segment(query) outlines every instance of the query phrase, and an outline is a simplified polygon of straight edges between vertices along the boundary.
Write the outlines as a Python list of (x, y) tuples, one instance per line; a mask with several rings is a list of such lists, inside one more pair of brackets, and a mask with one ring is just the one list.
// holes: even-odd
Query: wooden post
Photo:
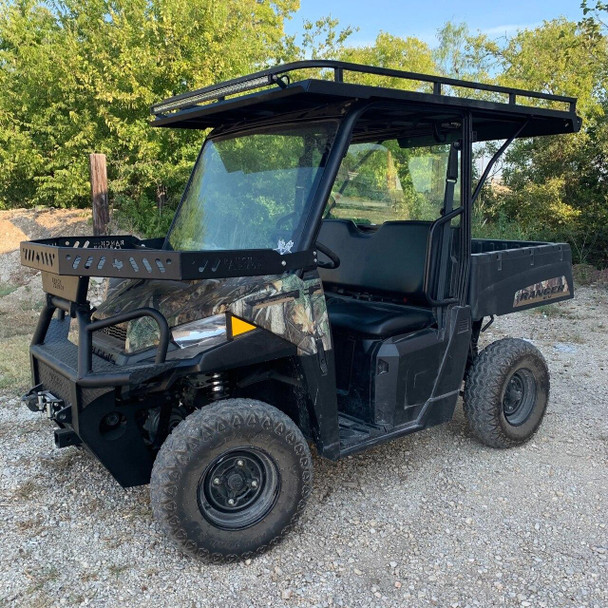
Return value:
[(94, 153), (90, 155), (90, 177), (92, 198), (93, 232), (95, 236), (102, 236), (107, 234), (109, 219), (109, 203), (107, 183), (106, 155), (102, 154), (96, 154)]

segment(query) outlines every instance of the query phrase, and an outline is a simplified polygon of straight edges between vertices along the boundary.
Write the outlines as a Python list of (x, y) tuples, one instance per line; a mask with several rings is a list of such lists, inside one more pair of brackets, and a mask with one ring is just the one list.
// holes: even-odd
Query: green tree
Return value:
[(496, 73), (496, 54), (499, 48), (498, 44), (487, 36), (480, 33), (472, 34), (465, 23), (456, 24), (448, 22), (438, 31), (437, 36), (439, 43), (432, 53), (442, 75), (460, 79), (486, 82), (492, 79), (491, 74)]
[(490, 65), (495, 74), (494, 82), (507, 86), (535, 90), (578, 98), (577, 110), (583, 119), (583, 127), (580, 133), (567, 136), (543, 137), (515, 142), (505, 156), (501, 174), (504, 187), (487, 188), (480, 212), (491, 222), (511, 222), (527, 237), (570, 241), (576, 260), (603, 265), (608, 264), (608, 193), (606, 185), (608, 137), (606, 97), (608, 50), (605, 32), (600, 28), (557, 18), (534, 29), (521, 31), (500, 44), (480, 35), (474, 37), (465, 33), (460, 42), (464, 54), (478, 57), (477, 68), (481, 70)]
[(166, 187), (172, 195), (178, 197), (204, 134), (149, 128), (149, 106), (165, 97), (232, 77), (263, 67), (285, 53), (283, 21), (298, 8), (298, 0), (275, 0), (271, 2), (252, 0), (195, 0), (59, 0), (47, 4), (36, 0), (0, 1), (0, 121), (0, 206), (50, 205), (55, 206), (88, 205), (88, 152), (108, 153), (111, 191), (136, 199), (142, 196), (152, 198)]
[[(505, 201), (512, 208), (521, 207), (514, 218), (525, 221), (535, 232), (554, 238), (568, 239), (572, 244), (577, 260), (602, 265), (608, 264), (608, 192), (606, 188), (607, 129), (605, 92), (607, 83), (605, 66), (608, 59), (606, 40), (603, 35), (590, 39), (578, 24), (557, 20), (530, 32), (522, 32), (510, 42), (504, 53), (505, 69), (499, 81), (514, 86), (523, 84), (558, 94), (578, 97), (577, 108), (585, 123), (580, 133), (566, 137), (544, 138), (518, 144), (507, 157), (508, 166), (505, 172), (505, 181), (512, 191)], [(535, 219), (525, 209), (527, 203), (528, 207), (535, 202), (538, 209)]]
[[(414, 37), (402, 38), (381, 31), (372, 46), (344, 48), (339, 54), (340, 59), (352, 62), (428, 74), (436, 74), (438, 71), (435, 64), (430, 47), (425, 43)], [(412, 90), (428, 90), (431, 85), (395, 78), (365, 74), (348, 75), (347, 81), (364, 84)]]

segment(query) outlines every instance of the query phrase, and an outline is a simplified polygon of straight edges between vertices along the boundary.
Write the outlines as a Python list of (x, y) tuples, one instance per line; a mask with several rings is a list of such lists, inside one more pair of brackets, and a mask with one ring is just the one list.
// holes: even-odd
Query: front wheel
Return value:
[(154, 515), (166, 533), (184, 550), (195, 555), (215, 559), (228, 559), (248, 556), (261, 551), (280, 540), (293, 525), (303, 510), (311, 490), (312, 464), (309, 448), (300, 431), (291, 419), (275, 408), (262, 402), (246, 399), (231, 399), (202, 408), (188, 416), (171, 434), (161, 448), (154, 465), (151, 480), (151, 502)]
[(495, 342), (486, 347), (474, 361), (465, 380), (464, 412), (471, 430), (476, 437), (490, 447), (505, 448), (521, 444), (530, 439), (537, 430), (544, 416), (548, 401), (549, 391), (549, 372), (545, 361), (539, 350), (530, 343), (521, 339), (507, 338)]

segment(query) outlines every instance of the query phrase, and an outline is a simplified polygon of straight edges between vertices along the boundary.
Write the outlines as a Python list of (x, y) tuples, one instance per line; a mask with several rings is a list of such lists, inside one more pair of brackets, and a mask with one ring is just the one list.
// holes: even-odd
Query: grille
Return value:
[(102, 333), (120, 341), (123, 342), (126, 340), (127, 334), (126, 328), (123, 326), (118, 326), (109, 326), (99, 330)]

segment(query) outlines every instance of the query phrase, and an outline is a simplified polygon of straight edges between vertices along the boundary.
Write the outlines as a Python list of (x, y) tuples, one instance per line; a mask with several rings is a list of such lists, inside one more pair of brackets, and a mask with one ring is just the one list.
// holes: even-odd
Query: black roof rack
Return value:
[[(384, 68), (327, 60), (310, 60), (282, 65), (167, 99), (151, 108), (156, 117), (151, 124), (155, 127), (195, 129), (218, 129), (215, 134), (224, 134), (236, 129), (261, 127), (296, 120), (339, 119), (353, 102), (369, 102), (369, 109), (355, 127), (352, 140), (370, 141), (375, 137), (409, 133), (419, 145), (425, 145), (417, 124), (422, 114), (436, 126), (457, 121), (464, 111), (472, 113), (475, 142), (509, 138), (516, 129), (520, 138), (575, 132), (581, 128), (581, 120), (576, 114), (576, 98)], [(382, 78), (377, 86), (357, 83), (356, 74), (371, 74)]]
[(152, 106), (151, 111), (158, 119), (169, 113), (207, 103), (222, 101), (228, 96), (271, 86), (285, 89), (291, 82), (291, 76), (300, 71), (313, 69), (333, 71), (333, 80), (337, 83), (344, 83), (345, 72), (350, 72), (397, 78), (412, 82), (427, 83), (432, 84), (432, 94), (436, 96), (450, 96), (445, 90), (449, 88), (463, 88), (478, 92), (490, 92), (508, 96), (508, 105), (530, 107), (529, 104), (520, 104), (518, 98), (524, 98), (528, 100), (540, 100), (563, 104), (567, 108), (567, 112), (574, 114), (576, 107), (576, 98), (495, 85), (392, 69), (331, 60), (306, 60), (279, 65), (268, 69), (172, 97)]

